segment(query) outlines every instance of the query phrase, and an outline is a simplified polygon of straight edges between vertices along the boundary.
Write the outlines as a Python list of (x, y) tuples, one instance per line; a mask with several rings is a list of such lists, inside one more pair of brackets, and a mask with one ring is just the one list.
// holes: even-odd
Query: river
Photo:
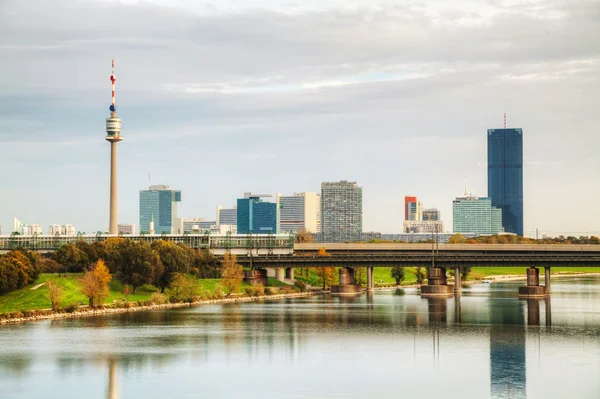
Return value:
[(422, 299), (414, 289), (375, 292), (372, 296), (344, 297), (319, 296), (271, 301), (216, 305), (7, 325), (0, 327), (0, 398), (385, 398), (600, 398), (600, 277), (553, 278), (550, 300), (519, 300), (516, 293), (519, 281), (474, 285), (458, 299)]

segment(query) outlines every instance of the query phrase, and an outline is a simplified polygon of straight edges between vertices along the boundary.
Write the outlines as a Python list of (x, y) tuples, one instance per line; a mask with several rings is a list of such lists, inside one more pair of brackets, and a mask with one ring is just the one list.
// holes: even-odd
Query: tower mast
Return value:
[(120, 135), (121, 131), (121, 121), (117, 116), (116, 110), (115, 91), (116, 76), (115, 75), (114, 58), (112, 61), (112, 72), (110, 78), (112, 86), (112, 102), (109, 108), (110, 110), (110, 117), (106, 119), (106, 135), (105, 139), (111, 143), (111, 155), (110, 178), (110, 197), (109, 220), (109, 234), (118, 234), (118, 202), (117, 179), (117, 151), (116, 144), (123, 139)]

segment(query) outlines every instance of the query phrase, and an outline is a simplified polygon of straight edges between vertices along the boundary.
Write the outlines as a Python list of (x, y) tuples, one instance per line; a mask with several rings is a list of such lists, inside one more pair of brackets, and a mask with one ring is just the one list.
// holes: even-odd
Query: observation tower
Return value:
[(117, 143), (123, 139), (120, 134), (121, 132), (121, 121), (117, 116), (115, 102), (115, 85), (116, 79), (115, 75), (114, 58), (112, 61), (112, 73), (110, 77), (112, 84), (112, 103), (110, 107), (110, 117), (106, 119), (106, 135), (105, 139), (110, 142), (111, 146), (110, 188), (109, 234), (118, 234), (118, 202), (117, 179)]

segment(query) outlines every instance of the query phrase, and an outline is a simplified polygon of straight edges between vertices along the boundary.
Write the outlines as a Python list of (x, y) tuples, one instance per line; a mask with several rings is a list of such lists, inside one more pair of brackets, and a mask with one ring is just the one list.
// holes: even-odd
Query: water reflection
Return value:
[[(143, 312), (6, 326), (0, 328), (0, 373), (11, 378), (0, 378), (0, 398), (31, 398), (43, 396), (45, 386), (56, 388), (65, 383), (85, 387), (97, 385), (97, 392), (108, 398), (156, 396), (165, 380), (182, 390), (201, 376), (206, 396), (271, 397), (306, 397), (386, 397), (402, 388), (409, 397), (433, 397), (452, 390), (456, 397), (526, 398), (546, 396), (555, 378), (539, 377), (541, 365), (548, 363), (573, 379), (580, 375), (589, 377), (600, 364), (600, 322), (598, 296), (587, 291), (579, 297), (571, 286), (566, 295), (559, 283), (553, 285), (555, 313), (553, 321), (550, 299), (518, 300), (514, 286), (475, 287), (454, 298), (422, 298), (410, 289), (347, 297), (317, 297), (238, 304), (215, 305), (150, 312)], [(74, 389), (64, 397), (83, 397), (86, 391)], [(386, 382), (383, 389), (363, 381), (378, 380)], [(292, 372), (303, 377), (296, 381), (286, 377)], [(228, 380), (223, 376), (235, 376), (235, 384)], [(464, 385), (465, 375), (469, 375), (468, 387)], [(575, 391), (572, 397), (587, 397)], [(264, 376), (269, 376), (269, 384), (264, 384)], [(247, 390), (256, 385), (262, 390)], [(586, 351), (579, 350), (582, 342)]]

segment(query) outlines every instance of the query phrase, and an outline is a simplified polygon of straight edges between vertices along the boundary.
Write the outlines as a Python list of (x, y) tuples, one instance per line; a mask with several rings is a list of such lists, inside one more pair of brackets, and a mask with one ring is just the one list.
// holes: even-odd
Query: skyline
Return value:
[[(0, 85), (0, 138), (3, 149), (0, 221), (5, 233), (14, 216), (28, 224), (72, 224), (82, 231), (105, 230), (107, 215), (109, 149), (103, 147), (107, 101), (106, 62), (114, 56), (119, 64), (119, 114), (127, 140), (119, 149), (119, 223), (137, 223), (139, 190), (146, 188), (146, 176), (183, 192), (179, 216), (212, 218), (216, 204), (229, 208), (244, 191), (276, 193), (317, 192), (321, 181), (355, 180), (364, 188), (363, 231), (401, 232), (404, 194), (416, 194), (426, 208), (438, 207), (446, 226), (452, 226), (452, 200), (461, 193), (465, 175), (475, 196), (486, 196), (486, 129), (502, 127), (502, 113), (508, 112), (508, 126), (524, 129), (525, 236), (536, 233), (588, 235), (600, 232), (600, 190), (596, 181), (600, 158), (594, 151), (600, 143), (594, 110), (599, 104), (600, 38), (586, 36), (599, 12), (592, 2), (580, 1), (567, 7), (543, 1), (535, 7), (512, 2), (481, 5), (472, 13), (472, 1), (447, 7), (435, 2), (426, 10), (413, 6), (393, 7), (375, 2), (369, 7), (353, 8), (353, 2), (326, 2), (285, 10), (269, 1), (202, 11), (184, 1), (181, 6), (159, 7), (154, 4), (101, 2), (58, 7), (42, 3), (34, 11), (26, 1), (5, 5), (7, 12), (0, 16), (0, 52), (6, 60), (0, 70), (8, 78)], [(567, 194), (576, 201), (566, 213), (564, 199)], [(88, 12), (100, 15), (88, 24), (81, 24)], [(156, 19), (163, 21), (158, 32), (151, 24)]]

